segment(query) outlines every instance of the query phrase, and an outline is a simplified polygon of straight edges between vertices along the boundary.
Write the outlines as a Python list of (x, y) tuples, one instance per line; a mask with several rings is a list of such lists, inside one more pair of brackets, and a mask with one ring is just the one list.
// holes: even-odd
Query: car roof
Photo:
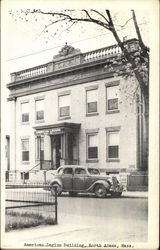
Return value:
[(61, 167), (65, 168), (69, 167), (74, 168), (80, 167), (84, 168), (88, 168), (99, 169), (95, 167), (91, 167), (82, 165), (64, 165), (59, 167), (60, 169)]

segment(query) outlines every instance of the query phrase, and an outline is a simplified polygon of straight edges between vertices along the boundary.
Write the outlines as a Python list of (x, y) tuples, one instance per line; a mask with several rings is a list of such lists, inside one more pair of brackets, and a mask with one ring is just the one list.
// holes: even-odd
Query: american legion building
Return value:
[[(140, 171), (141, 167), (144, 135), (143, 128), (143, 113), (137, 101), (137, 93), (135, 94), (137, 86), (136, 79), (126, 79), (122, 76), (116, 76), (114, 67), (111, 71), (106, 66), (106, 62), (115, 58), (121, 53), (120, 48), (116, 45), (103, 48), (85, 53), (66, 44), (52, 60), (48, 63), (16, 72), (11, 73), (11, 81), (6, 87), (11, 91), (8, 100), (10, 102), (12, 125), (10, 135), (6, 136), (8, 152), (7, 159), (6, 179), (12, 181), (19, 181), (25, 178), (27, 181), (37, 180), (44, 171), (47, 172), (52, 169), (56, 169), (62, 165), (75, 165), (96, 166), (102, 171), (110, 173), (129, 173), (135, 171)], [(126, 42), (128, 51), (132, 52), (137, 50), (137, 39), (131, 39)]]

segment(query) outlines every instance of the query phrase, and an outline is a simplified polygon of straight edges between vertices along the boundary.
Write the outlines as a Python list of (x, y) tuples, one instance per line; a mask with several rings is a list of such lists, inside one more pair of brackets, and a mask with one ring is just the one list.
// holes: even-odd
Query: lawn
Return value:
[(17, 212), (11, 211), (6, 211), (6, 214), (5, 219), (6, 217), (5, 226), (5, 231), (8, 232), (15, 229), (19, 229), (33, 227), (40, 225), (52, 225), (56, 224), (55, 219), (49, 216), (40, 215), (39, 213), (23, 212), (22, 213), (15, 211)]

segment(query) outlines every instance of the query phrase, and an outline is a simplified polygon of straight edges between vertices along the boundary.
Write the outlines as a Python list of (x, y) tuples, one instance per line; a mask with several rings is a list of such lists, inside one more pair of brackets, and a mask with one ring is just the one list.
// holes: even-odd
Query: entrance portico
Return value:
[[(35, 159), (40, 161), (40, 163), (41, 169), (46, 170), (52, 169), (56, 169), (60, 166), (62, 165), (79, 164), (79, 131), (81, 124), (63, 122), (65, 123), (60, 123), (56, 124), (39, 126), (34, 127), (36, 136), (37, 144), (36, 148), (38, 157)], [(43, 144), (42, 146), (42, 142), (43, 140)]]

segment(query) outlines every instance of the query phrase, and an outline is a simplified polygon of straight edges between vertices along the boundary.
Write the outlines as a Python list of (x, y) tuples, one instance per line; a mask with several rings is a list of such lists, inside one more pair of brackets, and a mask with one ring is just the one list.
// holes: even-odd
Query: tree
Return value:
[[(59, 24), (63, 24), (63, 28), (65, 26), (66, 30), (70, 30), (72, 26), (78, 23), (83, 23), (81, 24), (89, 23), (94, 24), (103, 28), (111, 32), (122, 52), (116, 59), (110, 60), (106, 62), (106, 67), (113, 68), (115, 64), (122, 64), (123, 60), (123, 67), (119, 70), (116, 71), (117, 74), (121, 74), (125, 77), (133, 76), (137, 79), (142, 96), (142, 99), (144, 103), (144, 111), (146, 134), (146, 146), (143, 158), (143, 163), (146, 167), (148, 163), (148, 144), (149, 122), (149, 48), (144, 44), (139, 27), (137, 21), (135, 11), (131, 9), (131, 18), (123, 25), (120, 26), (123, 27), (127, 24), (126, 23), (132, 20), (135, 28), (138, 40), (137, 49), (136, 51), (132, 52), (128, 50), (127, 41), (120, 39), (116, 26), (113, 19), (114, 19), (110, 11), (106, 9), (103, 13), (94, 9), (90, 10), (85, 9), (78, 11), (74, 10), (52, 11), (44, 11), (40, 9), (28, 9), (26, 10), (21, 10), (21, 16), (25, 14), (25, 20), (28, 21), (28, 17), (31, 13), (31, 15), (35, 15), (35, 21), (37, 21), (37, 15), (50, 16), (50, 22), (44, 26), (43, 32), (48, 32), (49, 25), (50, 26)], [(9, 13), (14, 17), (13, 11)]]

